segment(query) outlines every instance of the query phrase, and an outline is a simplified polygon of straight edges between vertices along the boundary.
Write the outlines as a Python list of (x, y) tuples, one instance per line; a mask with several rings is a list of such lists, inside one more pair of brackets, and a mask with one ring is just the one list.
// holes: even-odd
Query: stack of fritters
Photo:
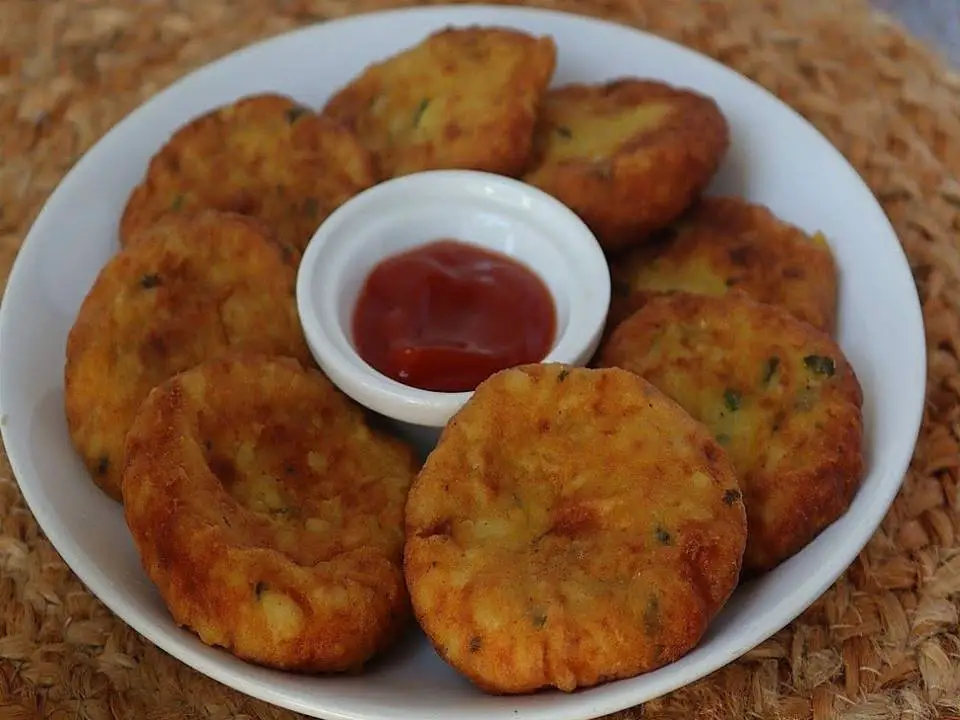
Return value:
[[(279, 93), (247, 96), (186, 123), (158, 150), (127, 202), (120, 224), (121, 250), (104, 267), (83, 303), (67, 343), (65, 402), (70, 434), (94, 481), (123, 508), (144, 566), (177, 623), (252, 663), (303, 671), (355, 671), (392, 642), (412, 614), (445, 660), (487, 692), (515, 693), (553, 687), (568, 691), (642, 673), (674, 661), (695, 647), (742, 577), (766, 571), (796, 553), (847, 509), (864, 472), (860, 385), (832, 334), (837, 313), (837, 272), (828, 244), (738, 198), (703, 196), (727, 152), (730, 131), (717, 102), (698, 93), (641, 77), (554, 86), (555, 41), (503, 27), (447, 28), (360, 72), (316, 110)], [(430, 169), (474, 169), (520, 178), (554, 195), (588, 223), (608, 257), (614, 293), (603, 342), (591, 369), (538, 364), (505, 370), (486, 380), (449, 424), (421, 470), (409, 448), (368, 424), (364, 412), (315, 368), (298, 322), (293, 292), (299, 258), (320, 223), (347, 199), (385, 179)]]
[(409, 601), (402, 574), (403, 512), (408, 487), (418, 467), (411, 450), (368, 426), (361, 409), (336, 390), (312, 362), (296, 313), (294, 290), (298, 252), (277, 239), (260, 220), (233, 213), (202, 209), (189, 213), (168, 214), (128, 237), (128, 243), (105, 265), (83, 303), (66, 345), (65, 400), (70, 436), (95, 481), (109, 496), (124, 503), (125, 518), (146, 570), (177, 622), (195, 631), (204, 642), (224, 647), (242, 658), (283, 669), (325, 671), (354, 670), (392, 642), (409, 618)]
[(259, 221), (231, 213), (204, 211), (192, 216), (169, 216), (142, 231), (102, 269), (83, 302), (67, 340), (65, 376), (66, 411), (71, 434), (94, 479), (111, 497), (120, 500), (124, 438), (140, 403), (154, 386), (201, 361), (239, 351), (288, 356), (307, 364), (312, 362), (299, 322), (292, 292), (296, 273), (293, 253), (286, 253)]
[(822, 234), (811, 236), (775, 217), (767, 208), (729, 197), (703, 197), (675, 222), (643, 244), (610, 258), (613, 294), (605, 337), (593, 363), (597, 367), (620, 367), (644, 376), (710, 429), (729, 454), (738, 473), (747, 510), (749, 534), (744, 561), (745, 578), (770, 570), (802, 549), (848, 509), (864, 473), (862, 391), (854, 371), (832, 336), (837, 316), (838, 279), (834, 259)]
[(807, 545), (819, 532), (846, 511), (863, 474), (861, 392), (855, 373), (832, 338), (777, 306), (762, 304), (738, 293), (715, 297), (682, 292), (656, 297), (618, 326), (600, 353), (600, 366), (625, 368), (649, 380), (710, 429), (727, 452), (737, 470), (747, 510), (749, 534), (743, 569), (748, 577), (769, 570)]
[(354, 129), (376, 158), (381, 179), (430, 169), (459, 168), (490, 171), (522, 179), (549, 192), (577, 212), (592, 229), (605, 249), (614, 250), (642, 242), (645, 236), (675, 219), (699, 194), (716, 171), (728, 145), (728, 124), (714, 101), (698, 93), (642, 78), (621, 78), (593, 85), (575, 84), (550, 88), (556, 62), (556, 49), (552, 38), (535, 38), (516, 30), (472, 27), (439, 31), (411, 48), (369, 68), (330, 98), (322, 112)]
[(701, 94), (645, 78), (618, 78), (598, 83), (553, 86), (557, 50), (553, 39), (506, 28), (473, 26), (436, 31), (419, 43), (365, 69), (337, 91), (317, 111), (283, 95), (266, 93), (247, 97), (196, 118), (177, 131), (150, 162), (145, 176), (130, 197), (121, 220), (121, 243), (163, 215), (209, 208), (238, 212), (264, 220), (282, 242), (302, 250), (320, 223), (345, 200), (379, 181), (416, 172), (437, 169), (474, 169), (520, 178), (551, 193), (579, 214), (609, 252), (635, 246), (676, 218), (699, 196), (718, 168), (730, 143), (727, 123), (715, 101)]

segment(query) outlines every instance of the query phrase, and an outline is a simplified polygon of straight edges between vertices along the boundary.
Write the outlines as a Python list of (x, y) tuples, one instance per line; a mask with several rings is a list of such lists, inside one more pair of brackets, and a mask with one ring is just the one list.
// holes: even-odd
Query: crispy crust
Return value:
[(783, 307), (800, 319), (831, 335), (835, 326), (838, 281), (836, 264), (829, 247), (820, 235), (810, 237), (799, 228), (777, 218), (767, 207), (731, 197), (704, 197), (673, 226), (659, 236), (654, 243), (622, 254), (611, 261), (613, 293), (607, 325), (610, 329), (642, 306), (648, 297), (665, 292), (684, 291), (716, 296), (725, 294), (732, 288), (739, 289), (758, 301)]
[(747, 510), (749, 533), (743, 572), (748, 576), (767, 571), (801, 550), (847, 510), (865, 473), (861, 388), (855, 373), (839, 346), (827, 335), (780, 308), (759, 303), (739, 292), (717, 297), (678, 293), (656, 297), (618, 326), (599, 353), (599, 366), (625, 368), (649, 380), (704, 424), (723, 441), (739, 475)]
[(745, 516), (733, 468), (711, 434), (647, 382), (622, 370), (592, 370), (549, 364), (506, 369), (484, 382), (448, 425), (410, 491), (406, 512), (405, 572), (415, 612), (424, 631), (444, 659), (481, 688), (491, 693), (521, 693), (551, 686), (567, 691), (641, 673), (674, 661), (695, 646), (736, 585), (746, 536)]
[(119, 252), (103, 268), (82, 304), (67, 339), (65, 370), (65, 409), (71, 438), (96, 483), (111, 497), (119, 501), (123, 440), (139, 404), (154, 385), (200, 361), (240, 349), (295, 357), (305, 363), (313, 362), (299, 323), (293, 295), (296, 255), (285, 253), (259, 221), (234, 214), (206, 211), (192, 216), (170, 216), (147, 231), (139, 242)]
[(556, 61), (556, 46), (550, 37), (535, 37), (513, 29), (476, 26), (444, 29), (434, 33), (416, 45), (371, 66), (329, 99), (322, 113), (348, 125), (375, 154), (381, 176), (387, 178), (430, 169), (474, 169), (514, 176), (523, 173), (528, 163), (540, 100), (552, 76)]
[(694, 202), (716, 172), (730, 142), (727, 121), (714, 101), (702, 95), (650, 80), (624, 78), (598, 85), (572, 84), (551, 90), (544, 99), (535, 136), (535, 159), (526, 181), (554, 195), (581, 216), (610, 254), (642, 243), (652, 234), (674, 220)]
[(335, 389), (318, 370), (304, 369), (294, 360), (240, 355), (206, 362), (172, 378), (155, 388), (140, 408), (127, 439), (123, 486), (125, 516), (145, 568), (177, 623), (191, 629), (207, 644), (225, 647), (240, 658), (271, 667), (300, 671), (354, 671), (392, 642), (410, 615), (402, 573), (403, 504), (416, 468), (411, 451), (396, 441), (371, 431), (360, 410)]
[(181, 127), (151, 159), (144, 178), (129, 197), (120, 222), (121, 245), (131, 244), (139, 233), (166, 214), (212, 208), (245, 214), (262, 220), (282, 242), (302, 252), (320, 223), (341, 204), (377, 181), (372, 157), (349, 130), (285, 96), (276, 94), (253, 95), (203, 114)]

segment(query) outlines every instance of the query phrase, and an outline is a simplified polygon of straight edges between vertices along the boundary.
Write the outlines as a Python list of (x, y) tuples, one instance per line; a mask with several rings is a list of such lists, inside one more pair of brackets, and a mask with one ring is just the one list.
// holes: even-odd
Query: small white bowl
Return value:
[(526, 265), (544, 281), (555, 302), (557, 324), (554, 344), (543, 361), (582, 365), (589, 361), (599, 342), (610, 300), (610, 277), (605, 257), (593, 234), (571, 210), (548, 194), (519, 181), (490, 173), (446, 170), (424, 172), (389, 180), (358, 194), (331, 214), (315, 233), (301, 260), (296, 289), (298, 310), (308, 344), (320, 367), (348, 396), (377, 413), (400, 422), (431, 428), (442, 427), (470, 396), (470, 392), (447, 393), (416, 389), (385, 376), (368, 365), (354, 349), (351, 330), (355, 303), (370, 271), (383, 259), (439, 239), (454, 239), (505, 254)]

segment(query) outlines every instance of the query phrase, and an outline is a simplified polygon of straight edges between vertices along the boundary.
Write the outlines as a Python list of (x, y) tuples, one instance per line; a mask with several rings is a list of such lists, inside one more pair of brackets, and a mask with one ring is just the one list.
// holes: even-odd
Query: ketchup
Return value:
[(494, 372), (520, 364), (540, 362), (552, 348), (556, 327), (556, 313), (552, 295), (539, 277), (523, 265), (504, 255), (454, 240), (441, 239), (391, 257), (374, 266), (361, 289), (353, 316), (353, 338), (358, 354), (377, 371), (404, 384), (431, 391), (458, 392), (471, 390)]

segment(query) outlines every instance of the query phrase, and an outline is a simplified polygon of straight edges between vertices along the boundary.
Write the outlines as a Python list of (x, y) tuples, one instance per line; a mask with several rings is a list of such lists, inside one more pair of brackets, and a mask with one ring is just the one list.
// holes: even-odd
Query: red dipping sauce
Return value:
[(552, 295), (542, 280), (528, 268), (505, 255), (445, 238), (388, 258), (374, 267), (362, 287), (353, 313), (353, 338), (358, 354), (377, 371), (404, 384), (431, 391), (453, 392), (470, 391), (493, 373), (512, 366), (542, 361), (553, 345), (556, 328), (556, 312)]

